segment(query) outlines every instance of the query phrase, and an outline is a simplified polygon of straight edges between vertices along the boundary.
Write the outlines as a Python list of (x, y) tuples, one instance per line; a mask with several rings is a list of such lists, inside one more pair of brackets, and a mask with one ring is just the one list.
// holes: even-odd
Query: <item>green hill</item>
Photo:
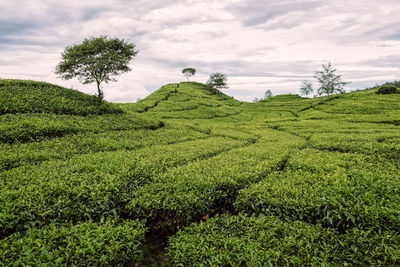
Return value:
[(169, 84), (156, 91), (146, 98), (134, 104), (128, 104), (124, 105), (125, 110), (139, 112), (146, 112), (152, 114), (158, 114), (159, 117), (164, 118), (204, 119), (209, 118), (222, 117), (234, 114), (239, 111), (237, 107), (242, 103), (234, 99), (203, 84), (194, 82), (183, 82), (179, 84)]
[(107, 102), (103, 102), (99, 104), (96, 97), (85, 94), (75, 90), (65, 88), (47, 83), (34, 81), (22, 80), (0, 79), (0, 114), (15, 113), (48, 113), (72, 115), (85, 115), (119, 113), (123, 112), (116, 106)]
[[(197, 265), (224, 266), (297, 265), (383, 265), (396, 266), (400, 264), (400, 122), (400, 94), (377, 95), (377, 88), (315, 99), (302, 98), (296, 95), (277, 96), (257, 103), (240, 102), (199, 83), (168, 84), (138, 103), (108, 104), (124, 113), (82, 116), (38, 110), (43, 102), (43, 94), (28, 88), (32, 93), (31, 109), (15, 108), (13, 114), (7, 113), (0, 116), (0, 251), (0, 262), (5, 265), (161, 265), (192, 266)], [(8, 106), (18, 107), (18, 97), (7, 101)], [(54, 105), (60, 105), (61, 98), (53, 97)]]

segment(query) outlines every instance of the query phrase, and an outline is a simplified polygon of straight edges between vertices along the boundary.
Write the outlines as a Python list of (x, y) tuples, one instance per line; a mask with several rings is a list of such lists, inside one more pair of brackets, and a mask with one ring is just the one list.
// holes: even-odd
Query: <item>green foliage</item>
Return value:
[(122, 110), (115, 105), (104, 101), (99, 103), (95, 97), (87, 95), (78, 91), (61, 87), (47, 83), (24, 80), (20, 80), (0, 79), (0, 115), (10, 113), (49, 113), (71, 115), (96, 115), (114, 113), (122, 113)]
[[(14, 108), (14, 112), (4, 112), (0, 117), (0, 265), (107, 265), (164, 264), (184, 265), (231, 265), (235, 266), (286, 265), (335, 265), (340, 266), (399, 265), (400, 193), (400, 134), (399, 130), (400, 94), (376, 95), (377, 88), (330, 97), (311, 99), (292, 94), (275, 96), (255, 104), (238, 101), (206, 85), (192, 82), (169, 84), (137, 103), (117, 104), (103, 103), (123, 114), (78, 113), (87, 107), (81, 101), (70, 109), (77, 113), (60, 114), (56, 104), (45, 110), (42, 90), (37, 91), (40, 96), (26, 108), (18, 103), (18, 99), (3, 101)], [(170, 263), (163, 255), (159, 246), (168, 238)], [(41, 88), (44, 83), (24, 82), (33, 88)], [(49, 101), (59, 96), (48, 94)], [(36, 95), (25, 93), (28, 100)], [(66, 93), (58, 88), (55, 92)], [(101, 105), (91, 96), (96, 105)], [(176, 235), (169, 235), (180, 229)]]
[(269, 89), (265, 92), (264, 97), (264, 99), (267, 99), (272, 97), (273, 95), (270, 89)]
[(0, 173), (0, 178), (2, 191), (0, 195), (0, 204), (2, 208), (0, 212), (0, 238), (16, 231), (21, 231), (29, 226), (41, 227), (51, 222), (79, 222), (89, 220), (97, 221), (103, 218), (124, 216), (127, 212), (125, 206), (139, 188), (153, 181), (156, 177), (170, 168), (187, 164), (193, 161), (209, 158), (240, 142), (225, 140), (220, 137), (216, 137), (160, 146), (154, 146), (133, 151), (124, 150), (90, 154), (71, 158), (70, 160), (56, 161), (47, 161), (38, 166), (25, 166)]
[(338, 93), (343, 93), (345, 92), (344, 87), (345, 85), (349, 84), (349, 82), (345, 82), (341, 80), (341, 75), (338, 75), (334, 73), (338, 70), (332, 66), (330, 62), (329, 61), (327, 65), (322, 65), (323, 70), (321, 71), (317, 71), (314, 76), (317, 80), (320, 85), (318, 89), (317, 88), (317, 92), (319, 96), (323, 95), (327, 95), (328, 97), (333, 94)]
[(320, 266), (331, 265), (335, 266), (358, 265), (396, 265), (400, 263), (399, 252), (399, 237), (393, 232), (374, 233), (354, 230), (345, 234), (340, 234), (331, 229), (325, 229), (319, 226), (310, 225), (299, 221), (284, 222), (273, 216), (266, 216), (250, 217), (239, 214), (238, 216), (222, 215), (211, 219), (206, 223), (195, 224), (180, 231), (170, 239), (168, 250), (172, 263), (178, 266), (190, 266), (194, 265), (207, 266), (261, 266), (265, 265), (278, 266)]
[(211, 87), (216, 89), (217, 90), (227, 89), (229, 88), (227, 84), (227, 78), (225, 74), (219, 73), (215, 73), (211, 74), (209, 79), (207, 82), (207, 84)]
[(83, 117), (63, 115), (45, 114), (7, 114), (0, 117), (0, 143), (32, 142), (52, 138), (64, 136), (68, 134), (75, 134), (81, 132), (89, 131), (98, 133), (108, 131), (143, 129), (155, 129), (163, 127), (163, 123), (159, 121), (146, 119), (141, 116), (115, 115), (110, 115), (90, 117)]
[[(161, 219), (163, 226), (185, 225), (194, 219), (200, 217), (208, 212), (211, 213), (221, 208), (229, 207), (234, 201), (239, 190), (251, 183), (258, 181), (271, 172), (280, 168), (291, 150), (302, 144), (300, 140), (269, 130), (260, 132), (265, 136), (244, 147), (232, 148), (209, 159), (192, 163), (166, 172), (162, 175), (155, 177), (153, 182), (144, 186), (136, 192), (134, 197), (128, 206), (132, 214), (143, 218), (147, 218), (156, 222)], [(284, 145), (276, 145), (277, 140), (281, 138), (285, 140)]]
[(55, 71), (63, 79), (71, 79), (76, 77), (84, 84), (88, 84), (96, 82), (98, 91), (98, 97), (101, 101), (103, 98), (103, 93), (100, 87), (101, 82), (116, 81), (115, 76), (125, 73), (131, 70), (128, 64), (138, 53), (135, 49), (136, 45), (125, 40), (116, 38), (112, 38), (105, 36), (101, 36), (97, 37), (86, 38), (81, 44), (77, 44), (72, 46), (68, 46), (62, 54), (62, 60), (57, 66)]
[(376, 93), (379, 94), (393, 94), (400, 93), (400, 92), (397, 87), (390, 85), (383, 85), (382, 87), (381, 85)]
[(8, 237), (0, 241), (0, 262), (7, 266), (36, 266), (40, 265), (55, 266), (65, 265), (68, 266), (74, 265), (81, 266), (123, 266), (144, 260), (143, 246), (146, 229), (141, 221), (137, 221), (126, 220), (120, 223), (114, 223), (110, 222), (102, 223), (98, 223), (88, 222), (71, 226), (63, 227), (52, 224), (42, 229), (29, 229), (25, 234), (17, 233)]
[(192, 68), (186, 68), (182, 70), (183, 75), (188, 79), (196, 74), (196, 69)]
[(299, 90), (300, 90), (300, 94), (303, 95), (307, 95), (305, 96), (312, 94), (314, 91), (313, 87), (311, 83), (305, 80), (302, 84)]

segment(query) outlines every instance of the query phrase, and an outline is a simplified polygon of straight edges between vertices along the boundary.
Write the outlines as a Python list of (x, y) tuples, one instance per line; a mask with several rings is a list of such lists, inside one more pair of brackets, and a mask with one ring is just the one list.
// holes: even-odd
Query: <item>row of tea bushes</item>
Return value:
[(266, 177), (260, 182), (240, 191), (235, 203), (236, 211), (244, 211), (254, 214), (272, 214), (286, 220), (300, 220), (329, 227), (343, 231), (354, 227), (362, 229), (372, 228), (377, 229), (387, 229), (396, 230), (400, 229), (400, 188), (396, 185), (400, 182), (399, 167), (396, 163), (384, 162), (386, 163), (375, 162), (375, 158), (357, 154), (349, 154), (305, 149), (294, 154), (288, 161), (286, 171), (282, 173), (277, 172)]
[(0, 240), (0, 266), (125, 266), (136, 262), (140, 262), (144, 260), (144, 246), (146, 229), (143, 222), (135, 220), (126, 220), (119, 223), (113, 222), (96, 223), (92, 222), (87, 222), (69, 226), (61, 227), (55, 224), (51, 224), (44, 228), (40, 229), (30, 229), (24, 233), (16, 233), (4, 239)]
[(185, 225), (207, 214), (211, 214), (219, 210), (229, 209), (234, 201), (239, 190), (251, 184), (260, 180), (271, 172), (284, 167), (285, 161), (291, 152), (302, 145), (302, 139), (271, 130), (263, 130), (264, 136), (256, 143), (222, 153), (214, 157), (169, 170), (162, 174), (154, 177), (153, 181), (134, 192), (133, 197), (127, 207), (131, 215), (135, 217), (148, 219), (154, 227), (176, 227)]
[(70, 134), (87, 131), (96, 133), (101, 132), (126, 130), (149, 129), (157, 129), (164, 126), (163, 122), (157, 120), (144, 118), (143, 116), (133, 115), (109, 115), (90, 117), (71, 116), (65, 115), (43, 114), (7, 114), (0, 117), (0, 142), (5, 143), (28, 142), (39, 141), (50, 138), (59, 137)]
[(67, 159), (77, 155), (106, 151), (127, 150), (134, 150), (151, 146), (164, 145), (204, 138), (208, 137), (209, 135), (181, 126), (175, 126), (173, 127), (168, 126), (152, 131), (146, 129), (113, 131), (94, 133), (89, 131), (65, 136), (61, 138), (57, 138), (47, 139), (40, 142), (15, 143), (13, 144), (0, 144), (0, 149), (2, 152), (0, 155), (0, 172), (6, 170), (29, 164), (39, 164), (44, 161), (52, 159)]
[(65, 223), (93, 220), (98, 221), (103, 218), (124, 216), (126, 212), (125, 204), (135, 196), (137, 190), (168, 169), (210, 157), (242, 145), (243, 141), (225, 139), (217, 137), (184, 142), (170, 145), (154, 146), (134, 151), (119, 151), (95, 153), (73, 158), (65, 161), (47, 161), (38, 166), (28, 165), (0, 173), (0, 236), (3, 237), (17, 231), (22, 231), (31, 227), (42, 227), (52, 222)]
[(369, 231), (362, 231), (355, 229), (344, 234), (340, 234), (334, 230), (297, 221), (283, 221), (276, 217), (263, 215), (250, 217), (246, 215), (240, 214), (236, 216), (228, 215), (216, 216), (208, 221), (195, 224), (180, 231), (169, 239), (168, 254), (172, 263), (177, 266), (296, 266), (369, 266), (373, 265), (384, 266), (395, 266), (400, 264), (400, 239), (397, 233), (388, 231), (376, 233)]

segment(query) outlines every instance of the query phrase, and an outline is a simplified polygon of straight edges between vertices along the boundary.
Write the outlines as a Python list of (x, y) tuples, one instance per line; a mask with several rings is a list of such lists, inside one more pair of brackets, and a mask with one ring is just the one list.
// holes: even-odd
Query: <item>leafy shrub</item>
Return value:
[(13, 80), (5, 79), (0, 81), (0, 114), (15, 113), (49, 113), (71, 115), (81, 115), (86, 116), (91, 114), (94, 115), (114, 113), (122, 113), (122, 110), (114, 104), (104, 101), (100, 103), (96, 97), (88, 95), (78, 91), (47, 83), (41, 82), (22, 80)]
[[(153, 182), (145, 185), (133, 193), (134, 196), (126, 207), (132, 215), (141, 218), (146, 218), (156, 226), (170, 227), (183, 226), (201, 217), (207, 213), (213, 213), (219, 210), (230, 208), (240, 189), (260, 180), (268, 174), (280, 168), (291, 150), (301, 145), (301, 141), (293, 137), (270, 130), (263, 130), (265, 137), (257, 143), (229, 150), (208, 159), (197, 161), (184, 166), (168, 170), (164, 174), (154, 177)], [(286, 141), (282, 144), (276, 144), (278, 139)]]
[(81, 222), (89, 220), (96, 221), (109, 218), (123, 217), (127, 214), (126, 203), (132, 199), (138, 189), (151, 182), (168, 168), (178, 167), (200, 159), (209, 158), (242, 142), (235, 140), (226, 140), (216, 137), (167, 145), (153, 146), (141, 150), (129, 151), (125, 150), (90, 154), (72, 158), (66, 161), (48, 161), (38, 166), (32, 166), (28, 165), (0, 173), (0, 238), (8, 235), (17, 231), (23, 231), (29, 227), (42, 227), (52, 222), (60, 223)]
[(207, 223), (203, 222), (195, 224), (180, 231), (169, 240), (168, 254), (173, 264), (180, 266), (191, 266), (195, 265), (206, 266), (305, 266), (338, 265), (343, 266), (350, 265), (395, 265), (400, 263), (399, 253), (399, 236), (392, 232), (387, 232), (379, 234), (367, 231), (351, 231), (342, 235), (332, 230), (297, 221), (285, 222), (273, 216), (266, 216), (250, 217), (240, 214), (236, 216), (226, 215), (213, 217)]
[(119, 224), (109, 222), (103, 223), (96, 223), (88, 222), (67, 227), (59, 227), (54, 224), (42, 229), (29, 229), (25, 234), (17, 233), (0, 241), (0, 262), (7, 266), (41, 266), (45, 265), (54, 266), (70, 265), (85, 266), (119, 266), (131, 264), (144, 260), (143, 247), (146, 229), (141, 221), (134, 221), (126, 220)]
[(88, 130), (80, 133), (64, 136), (61, 138), (46, 139), (39, 142), (0, 144), (0, 149), (2, 152), (0, 155), (0, 171), (7, 170), (25, 165), (34, 164), (39, 164), (44, 161), (54, 159), (63, 159), (65, 160), (77, 155), (88, 154), (105, 151), (128, 150), (137, 150), (145, 147), (165, 145), (205, 138), (206, 134), (183, 127), (168, 127), (162, 128), (152, 131), (146, 129), (113, 131), (108, 131), (95, 133)]
[(44, 114), (7, 114), (0, 117), (0, 142), (8, 143), (40, 141), (47, 138), (61, 137), (68, 134), (72, 134), (80, 132), (101, 132), (126, 130), (149, 129), (153, 130), (164, 126), (164, 123), (157, 120), (148, 119), (138, 115), (107, 115), (91, 117), (71, 116), (66, 115)]
[(397, 87), (390, 85), (383, 85), (382, 87), (381, 85), (376, 93), (379, 94), (393, 94), (400, 93), (400, 92)]
[[(343, 231), (355, 227), (361, 229), (371, 228), (382, 229), (390, 229), (394, 230), (400, 228), (400, 200), (398, 196), (400, 192), (396, 185), (400, 178), (392, 174), (396, 172), (396, 165), (386, 163), (385, 168), (379, 164), (369, 162), (365, 156), (340, 153), (315, 151), (306, 149), (297, 153), (288, 160), (285, 172), (281, 173), (274, 173), (266, 177), (260, 182), (240, 191), (235, 203), (236, 211), (244, 211), (254, 214), (273, 214), (285, 220), (300, 220), (329, 227)], [(385, 201), (380, 200), (385, 195)]]

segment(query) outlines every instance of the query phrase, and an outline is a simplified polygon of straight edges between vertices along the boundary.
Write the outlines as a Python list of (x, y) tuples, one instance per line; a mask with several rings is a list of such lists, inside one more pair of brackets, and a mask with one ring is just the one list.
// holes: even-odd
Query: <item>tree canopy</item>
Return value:
[(338, 75), (334, 73), (337, 71), (336, 67), (335, 69), (329, 61), (327, 65), (322, 65), (323, 70), (321, 71), (317, 71), (314, 76), (317, 80), (319, 84), (319, 88), (317, 90), (318, 95), (320, 96), (325, 94), (329, 97), (331, 95), (337, 93), (343, 93), (345, 92), (344, 87), (345, 85), (349, 84), (349, 82), (345, 82), (341, 80), (341, 75)]
[(183, 75), (185, 76), (187, 80), (190, 80), (188, 79), (196, 74), (196, 69), (194, 68), (186, 68), (182, 70)]
[(83, 84), (90, 84), (96, 81), (99, 101), (103, 99), (103, 92), (100, 86), (102, 82), (116, 81), (115, 76), (131, 71), (131, 69), (128, 65), (131, 60), (137, 55), (138, 51), (135, 50), (136, 45), (135, 44), (122, 39), (112, 38), (105, 36), (96, 37), (86, 38), (82, 43), (66, 47), (62, 54), (62, 60), (56, 67), (55, 72), (63, 79), (71, 79), (75, 77)]
[(312, 94), (314, 91), (314, 89), (311, 83), (312, 82), (310, 82), (306, 80), (304, 80), (299, 90), (300, 90), (300, 94), (303, 95), (307, 95), (305, 96)]
[(211, 74), (209, 79), (207, 82), (208, 85), (218, 90), (227, 89), (229, 88), (227, 84), (227, 78), (225, 74), (219, 73), (215, 73)]
[(269, 89), (265, 92), (264, 97), (264, 99), (267, 99), (273, 96), (273, 95), (270, 89)]

